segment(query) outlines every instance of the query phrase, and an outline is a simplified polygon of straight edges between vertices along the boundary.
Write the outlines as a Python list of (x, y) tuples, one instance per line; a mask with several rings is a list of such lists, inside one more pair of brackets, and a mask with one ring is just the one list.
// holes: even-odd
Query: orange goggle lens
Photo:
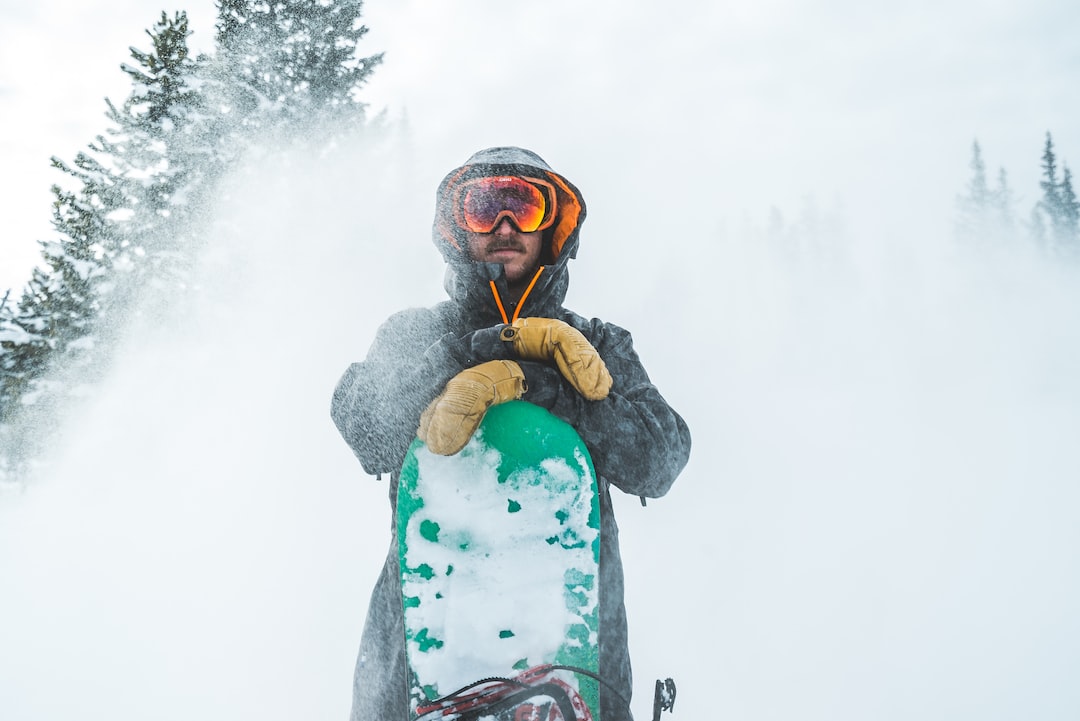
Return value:
[(546, 182), (514, 176), (494, 176), (468, 181), (463, 187), (459, 223), (465, 229), (479, 233), (491, 233), (504, 218), (509, 218), (521, 232), (533, 232), (550, 226), (554, 216), (554, 194), (552, 186)]

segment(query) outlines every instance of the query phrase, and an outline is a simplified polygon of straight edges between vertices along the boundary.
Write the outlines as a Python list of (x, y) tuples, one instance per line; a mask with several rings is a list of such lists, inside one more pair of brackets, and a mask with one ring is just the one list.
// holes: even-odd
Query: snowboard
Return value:
[(461, 719), (599, 721), (598, 659), (600, 518), (597, 479), (586, 445), (571, 426), (537, 406), (520, 400), (491, 407), (470, 442), (455, 456), (436, 456), (417, 438), (409, 449), (399, 478), (397, 529), (405, 628), (410, 720)]

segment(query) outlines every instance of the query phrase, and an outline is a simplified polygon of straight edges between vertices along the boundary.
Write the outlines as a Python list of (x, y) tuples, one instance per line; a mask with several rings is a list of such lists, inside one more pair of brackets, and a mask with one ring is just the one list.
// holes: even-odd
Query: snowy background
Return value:
[[(914, 2), (886, 8), (861, 3), (784, 0), (741, 5), (552, 2), (541, 9), (485, 0), (370, 0), (367, 52), (387, 51), (366, 99), (410, 128), (406, 143), (382, 150), (346, 148), (335, 158), (264, 169), (238, 193), (228, 221), (250, 230), (244, 246), (218, 246), (206, 262), (206, 304), (186, 310), (183, 323), (134, 340), (101, 396), (73, 417), (50, 478), (0, 501), (0, 717), (19, 721), (344, 718), (367, 597), (390, 539), (385, 485), (366, 478), (328, 419), (329, 393), (347, 362), (362, 357), (378, 323), (397, 308), (441, 300), (441, 262), (428, 240), (435, 185), (446, 171), (483, 146), (511, 143), (535, 149), (583, 190), (590, 207), (567, 305), (630, 328), (654, 381), (690, 424), (695, 443), (691, 465), (668, 497), (642, 509), (636, 499), (619, 499), (639, 718), (648, 718), (652, 679), (670, 675), (680, 683), (675, 719), (1075, 719), (1080, 711), (1080, 325), (1080, 274), (1019, 249), (976, 255), (950, 244), (953, 202), (967, 180), (971, 141), (979, 138), (991, 169), (1007, 167), (1023, 215), (1037, 199), (1038, 158), (1049, 129), (1066, 164), (1080, 157), (1078, 10), (1067, 2)], [(91, 5), (47, 0), (0, 10), (1, 203), (0, 288), (20, 287), (37, 261), (35, 239), (49, 237), (49, 155), (70, 158), (105, 126), (103, 97), (127, 93), (120, 65), (164, 7), (140, 0)], [(213, 32), (213, 4), (189, 4), (196, 47), (208, 48)]]

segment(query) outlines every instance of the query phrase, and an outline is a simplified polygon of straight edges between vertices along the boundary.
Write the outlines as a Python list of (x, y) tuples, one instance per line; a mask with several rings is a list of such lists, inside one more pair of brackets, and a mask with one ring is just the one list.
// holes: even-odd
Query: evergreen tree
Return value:
[(105, 247), (115, 242), (105, 218), (117, 195), (111, 178), (89, 157), (81, 154), (76, 160), (77, 170), (69, 170), (85, 181), (81, 192), (72, 193), (54, 186), (54, 226), (61, 236), (57, 241), (41, 244), (45, 267), (35, 269), (15, 312), (8, 318), (0, 344), (3, 352), (0, 368), (3, 372), (0, 411), (0, 455), (5, 456), (5, 465), (18, 469), (35, 456), (44, 442), (44, 430), (50, 426), (48, 419), (64, 401), (71, 399), (80, 390), (70, 382), (71, 372), (59, 372), (64, 368), (85, 370), (92, 366), (98, 344), (96, 334), (102, 294), (108, 287)]
[(967, 186), (966, 194), (957, 198), (958, 214), (956, 233), (966, 242), (985, 245), (992, 228), (993, 195), (990, 190), (986, 173), (986, 168), (979, 142), (975, 140), (972, 145), (972, 156), (969, 164), (972, 174)]
[(972, 146), (972, 158), (969, 166), (972, 171), (972, 176), (968, 186), (968, 202), (976, 209), (981, 212), (988, 208), (991, 202), (991, 194), (987, 179), (986, 168), (979, 142), (975, 139)]
[(1072, 186), (1071, 173), (1065, 168), (1061, 180), (1058, 176), (1058, 162), (1051, 135), (1048, 131), (1042, 157), (1043, 178), (1040, 182), (1042, 196), (1036, 207), (1036, 213), (1046, 218), (1042, 224), (1045, 229), (1043, 243), (1051, 253), (1076, 253), (1080, 242), (1077, 200)]
[(972, 143), (971, 174), (965, 193), (957, 198), (957, 211), (956, 232), (958, 237), (967, 244), (985, 249), (1010, 244), (1014, 241), (1013, 197), (1005, 168), (999, 169), (996, 187), (991, 188), (988, 179), (987, 170), (980, 144), (977, 140)]
[(998, 183), (992, 194), (992, 205), (995, 211), (998, 226), (1007, 234), (1011, 234), (1015, 225), (1013, 206), (1015, 201), (1011, 187), (1008, 180), (1008, 174), (1004, 168), (999, 168)]
[(190, 57), (186, 13), (163, 14), (149, 32), (150, 50), (131, 49), (132, 63), (121, 66), (132, 82), (131, 95), (119, 106), (107, 101), (109, 128), (69, 165), (54, 157), (53, 165), (67, 176), (72, 189), (53, 188), (55, 240), (42, 244), (43, 267), (37, 268), (18, 302), (0, 303), (0, 478), (37, 457), (68, 403), (105, 370), (120, 333), (134, 316), (145, 316), (190, 286), (190, 272), (226, 175), (243, 153), (264, 144), (298, 137), (322, 150), (334, 141), (336, 132), (354, 132), (366, 122), (358, 91), (383, 56), (358, 57), (357, 48), (368, 29), (360, 23), (361, 0), (218, 0), (217, 51), (214, 57)]
[(1043, 192), (1043, 197), (1041, 201), (1041, 206), (1049, 218), (1054, 219), (1060, 209), (1059, 183), (1057, 176), (1057, 161), (1051, 134), (1047, 132), (1042, 158), (1043, 178), (1040, 182), (1040, 186)]
[(1080, 205), (1073, 187), (1071, 172), (1067, 165), (1063, 165), (1063, 179), (1059, 191), (1062, 219), (1061, 224), (1062, 234), (1069, 251), (1075, 253), (1077, 249), (1077, 242), (1080, 237)]
[(206, 59), (192, 59), (188, 49), (189, 27), (185, 12), (170, 17), (163, 13), (155, 26), (147, 32), (153, 46), (150, 53), (131, 48), (134, 65), (123, 64), (122, 69), (132, 80), (133, 92), (119, 109), (110, 102), (107, 116), (114, 124), (107, 140), (99, 138), (103, 150), (115, 160), (116, 171), (131, 195), (131, 216), (125, 220), (126, 236), (114, 264), (125, 274), (122, 285), (127, 293), (120, 294), (115, 305), (118, 316), (128, 313), (136, 302), (148, 302), (141, 296), (151, 285), (162, 295), (188, 287), (190, 271), (217, 183), (228, 165), (221, 147), (227, 122), (211, 111), (201, 88)]
[(204, 118), (190, 88), (193, 68), (187, 60), (187, 19), (181, 12), (171, 19), (165, 17), (149, 32), (155, 48), (150, 54), (131, 48), (137, 65), (123, 68), (132, 77), (134, 90), (121, 109), (109, 102), (107, 116), (116, 125), (77, 156), (71, 166), (54, 157), (53, 166), (66, 174), (74, 190), (54, 186), (53, 226), (58, 238), (42, 244), (43, 267), (35, 269), (14, 313), (10, 311), (0, 327), (0, 449), (10, 468), (31, 460), (43, 446), (61, 411), (104, 371), (120, 330), (125, 326), (143, 282), (162, 273), (163, 256), (174, 252), (179, 225), (171, 210), (188, 187), (193, 165), (180, 162), (186, 142), (177, 142), (193, 125), (192, 118)]
[(241, 137), (294, 133), (309, 129), (317, 122), (323, 130), (336, 124), (363, 121), (364, 106), (359, 99), (359, 90), (382, 59), (382, 54), (359, 58), (358, 47), (368, 28), (361, 23), (362, 0), (260, 0), (219, 0), (217, 34), (217, 77), (226, 102), (236, 117)]

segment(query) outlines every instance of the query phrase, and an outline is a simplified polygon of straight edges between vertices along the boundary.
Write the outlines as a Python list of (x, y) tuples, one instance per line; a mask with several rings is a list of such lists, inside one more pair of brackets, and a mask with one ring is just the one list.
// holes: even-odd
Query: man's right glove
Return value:
[(482, 420), (485, 413), (490, 406), (518, 399), (522, 396), (526, 388), (524, 375), (517, 362), (506, 360), (492, 360), (464, 370), (450, 380), (441, 394), (433, 400), (421, 415), (418, 436), (432, 452), (441, 455), (452, 455), (464, 448)]
[(514, 320), (513, 324), (503, 329), (501, 336), (502, 340), (512, 342), (515, 353), (523, 360), (553, 362), (561, 373), (584, 398), (594, 401), (606, 398), (612, 384), (612, 379), (602, 358), (580, 331), (561, 320), (535, 317)]

